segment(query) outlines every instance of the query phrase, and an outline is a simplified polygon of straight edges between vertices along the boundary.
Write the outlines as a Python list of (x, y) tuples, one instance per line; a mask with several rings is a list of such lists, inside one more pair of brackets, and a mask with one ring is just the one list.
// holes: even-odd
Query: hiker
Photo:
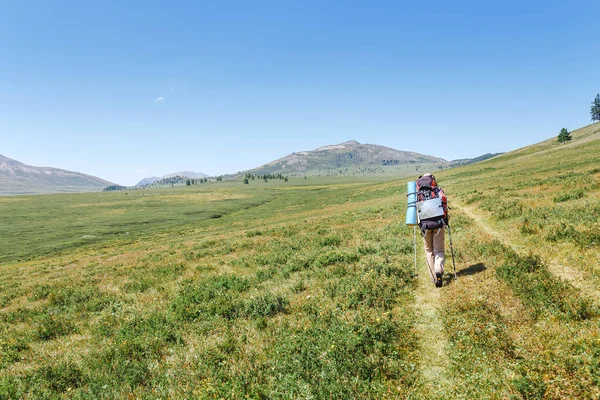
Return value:
[(445, 228), (448, 223), (447, 202), (446, 196), (442, 189), (438, 186), (434, 176), (431, 174), (425, 174), (418, 178), (416, 183), (417, 195), (417, 213), (419, 217), (419, 224), (424, 241), (424, 246), (428, 267), (434, 279), (436, 287), (442, 287), (442, 279), (444, 272), (444, 244)]

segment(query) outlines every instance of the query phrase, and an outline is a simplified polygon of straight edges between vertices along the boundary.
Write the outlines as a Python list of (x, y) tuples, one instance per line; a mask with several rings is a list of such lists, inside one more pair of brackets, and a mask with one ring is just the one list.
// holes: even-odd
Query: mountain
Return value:
[(427, 164), (438, 164), (447, 163), (444, 159), (412, 152), (402, 151), (383, 146), (371, 144), (363, 144), (353, 140), (334, 145), (324, 146), (311, 151), (304, 151), (291, 154), (254, 169), (244, 172), (263, 175), (282, 173), (288, 175), (317, 175), (369, 173), (377, 173), (392, 169), (400, 169), (404, 166), (412, 164), (418, 170), (418, 165)]
[(159, 181), (163, 179), (170, 178), (177, 176), (181, 176), (187, 178), (194, 179), (198, 179), (208, 177), (208, 175), (203, 173), (199, 173), (191, 171), (181, 171), (169, 174), (159, 177), (150, 177), (144, 178), (135, 185), (139, 187), (142, 186), (150, 185), (153, 183)]
[(96, 177), (77, 172), (47, 167), (37, 167), (28, 165), (1, 155), (0, 156), (0, 195), (30, 194), (99, 191), (113, 183)]
[(144, 178), (138, 182), (135, 186), (139, 186), (138, 187), (149, 185), (161, 179), (160, 177), (146, 177), (148, 178)]

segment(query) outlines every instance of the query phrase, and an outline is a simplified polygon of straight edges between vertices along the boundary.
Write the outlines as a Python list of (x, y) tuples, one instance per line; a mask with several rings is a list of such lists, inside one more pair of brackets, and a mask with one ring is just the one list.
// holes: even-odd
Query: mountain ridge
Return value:
[(328, 174), (332, 171), (341, 169), (343, 174), (351, 169), (356, 173), (376, 173), (386, 167), (413, 164), (440, 164), (448, 162), (441, 158), (408, 151), (403, 151), (384, 146), (372, 144), (362, 144), (355, 140), (350, 140), (337, 144), (327, 145), (308, 151), (295, 152), (244, 172), (258, 174), (281, 173), (292, 175), (307, 175)]
[(53, 193), (100, 191), (105, 187), (114, 184), (110, 182), (97, 177), (79, 172), (50, 167), (42, 167), (32, 166), (2, 155), (0, 155), (0, 195), (34, 194)]
[(182, 176), (186, 178), (195, 179), (205, 178), (209, 176), (207, 174), (190, 171), (180, 171), (173, 173), (167, 174), (160, 177), (152, 176), (154, 177), (148, 177), (144, 178), (138, 182), (135, 186), (138, 187), (150, 185), (155, 182), (159, 181), (163, 179), (170, 178), (177, 176)]

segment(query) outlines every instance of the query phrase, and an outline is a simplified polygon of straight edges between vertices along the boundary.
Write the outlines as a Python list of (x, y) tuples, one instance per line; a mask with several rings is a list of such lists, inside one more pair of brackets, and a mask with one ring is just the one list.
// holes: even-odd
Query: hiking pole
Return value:
[(452, 257), (453, 266), (454, 270), (454, 275), (455, 281), (457, 278), (455, 263), (455, 259), (454, 255), (452, 238), (451, 233), (450, 225), (449, 224), (445, 224), (448, 229), (448, 233), (450, 244), (451, 251)]
[(431, 268), (429, 261), (429, 256), (428, 258), (426, 254), (426, 262), (428, 269), (430, 273), (432, 283), (436, 284), (435, 283), (436, 281), (436, 277), (434, 273)]
[(417, 253), (416, 234), (416, 226), (417, 225), (413, 226), (413, 231), (414, 257), (415, 272), (415, 276), (418, 276), (417, 259)]

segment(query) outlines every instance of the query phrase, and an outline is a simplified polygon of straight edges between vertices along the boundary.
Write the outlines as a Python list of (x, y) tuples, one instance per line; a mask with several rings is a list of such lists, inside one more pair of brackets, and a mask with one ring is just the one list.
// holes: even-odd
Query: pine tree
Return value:
[(248, 178), (245, 178), (243, 183), (245, 184), (249, 184), (249, 182)]
[(592, 121), (600, 121), (600, 94), (597, 94), (596, 98), (595, 99), (592, 103), (591, 109), (590, 112)]
[(563, 143), (572, 140), (571, 134), (570, 133), (566, 128), (562, 128), (558, 136), (558, 142), (561, 143)]

